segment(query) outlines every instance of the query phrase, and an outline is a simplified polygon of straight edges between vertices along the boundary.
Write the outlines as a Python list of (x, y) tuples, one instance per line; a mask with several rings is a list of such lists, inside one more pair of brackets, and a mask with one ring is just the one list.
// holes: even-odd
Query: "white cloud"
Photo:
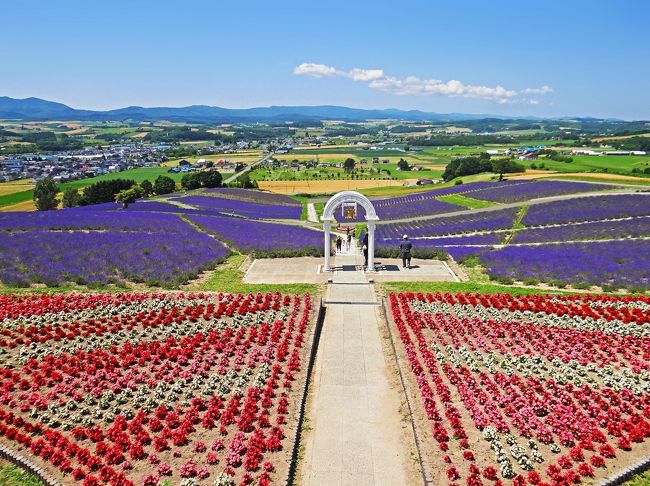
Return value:
[(520, 91), (523, 94), (547, 94), (553, 92), (553, 89), (550, 87), (545, 85), (539, 88), (526, 88)]
[(328, 76), (340, 75), (341, 73), (334, 68), (323, 64), (311, 63), (304, 63), (294, 68), (293, 73), (297, 75), (305, 75), (318, 78)]
[(295, 75), (305, 75), (318, 78), (335, 76), (348, 78), (354, 81), (365, 82), (370, 89), (377, 89), (397, 95), (416, 95), (420, 96), (435, 95), (481, 99), (492, 101), (500, 104), (507, 103), (527, 102), (535, 105), (540, 101), (527, 99), (525, 95), (543, 95), (553, 92), (552, 88), (545, 85), (539, 88), (527, 88), (519, 90), (509, 89), (499, 85), (493, 87), (478, 85), (469, 85), (457, 80), (444, 81), (433, 79), (423, 79), (413, 76), (402, 78), (385, 75), (383, 69), (370, 69), (356, 68), (346, 71), (322, 64), (304, 63), (293, 69)]
[(379, 69), (365, 69), (355, 68), (350, 71), (346, 75), (355, 81), (371, 81), (383, 78), (384, 74), (383, 70)]

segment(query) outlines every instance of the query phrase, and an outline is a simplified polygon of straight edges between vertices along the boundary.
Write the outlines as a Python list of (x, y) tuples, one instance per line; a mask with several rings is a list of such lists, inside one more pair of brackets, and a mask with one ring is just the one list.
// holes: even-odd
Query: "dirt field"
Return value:
[(415, 183), (418, 179), (403, 179), (398, 181), (394, 180), (338, 180), (334, 181), (328, 180), (296, 181), (259, 181), (258, 184), (260, 189), (282, 194), (313, 193), (320, 193), (373, 188), (377, 187), (400, 186), (406, 183)]

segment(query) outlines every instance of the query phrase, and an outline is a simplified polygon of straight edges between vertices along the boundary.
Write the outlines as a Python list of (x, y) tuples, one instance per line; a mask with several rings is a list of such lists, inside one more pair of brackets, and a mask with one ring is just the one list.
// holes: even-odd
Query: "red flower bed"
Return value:
[(400, 342), (399, 353), (411, 371), (407, 384), (422, 403), (421, 413), (432, 423), (428, 432), (443, 453), (429, 453), (432, 467), (451, 481), (470, 484), (485, 484), (485, 480), (527, 484), (573, 484), (582, 478), (603, 477), (605, 468), (624, 465), (626, 452), (642, 446), (650, 434), (650, 298), (576, 297), (449, 294), (409, 294), (390, 295), (390, 306)]
[(160, 478), (171, 477), (173, 484), (184, 478), (249, 484), (282, 481), (291, 447), (288, 438), (296, 424), (291, 423), (298, 395), (292, 388), (300, 376), (307, 349), (303, 349), (310, 318), (310, 296), (285, 296), (275, 293), (242, 295), (220, 294), (130, 294), (0, 297), (0, 440), (31, 456), (68, 482), (76, 480), (84, 484), (156, 484)]

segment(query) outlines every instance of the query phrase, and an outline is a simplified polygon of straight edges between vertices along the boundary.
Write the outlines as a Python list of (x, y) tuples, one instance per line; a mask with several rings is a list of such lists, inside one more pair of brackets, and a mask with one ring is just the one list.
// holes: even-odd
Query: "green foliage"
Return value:
[(79, 206), (81, 196), (79, 193), (78, 189), (74, 188), (66, 188), (63, 193), (62, 200), (62, 206), (65, 208), (73, 208)]
[(123, 190), (128, 189), (137, 184), (134, 180), (122, 179), (114, 179), (110, 180), (102, 180), (84, 188), (83, 193), (78, 204), (83, 206), (114, 201), (117, 194)]
[(347, 158), (344, 162), (343, 164), (343, 168), (346, 173), (349, 173), (353, 171), (355, 167), (356, 163), (354, 159), (352, 158)]
[(400, 158), (397, 164), (397, 167), (402, 171), (407, 171), (411, 170), (411, 167), (405, 159), (401, 158)]
[(483, 172), (488, 172), (492, 170), (492, 166), (489, 155), (480, 154), (482, 155), (478, 157), (459, 157), (452, 160), (446, 167), (442, 177), (446, 182), (458, 177), (475, 174)]
[(324, 256), (324, 248), (321, 246), (305, 246), (298, 248), (287, 248), (265, 249), (254, 250), (251, 254), (252, 257), (257, 258), (285, 258), (309, 256), (318, 257)]
[(121, 203), (122, 203), (125, 209), (128, 208), (128, 205), (135, 202), (139, 198), (143, 197), (145, 195), (144, 191), (140, 186), (136, 184), (131, 187), (131, 188), (120, 191), (117, 195), (116, 200)]
[[(428, 259), (446, 261), (448, 260), (448, 255), (446, 251), (442, 249), (428, 248), (418, 248), (414, 246), (412, 250), (412, 254), (415, 258), (422, 259)], [(375, 249), (375, 257), (380, 258), (401, 258), (401, 253), (398, 247), (386, 247), (382, 246)]]
[(218, 171), (206, 171), (204, 172), (197, 172), (185, 174), (181, 180), (181, 185), (184, 189), (191, 190), (204, 187), (206, 188), (221, 187), (222, 177)]
[(237, 181), (237, 185), (240, 187), (250, 189), (256, 189), (258, 188), (258, 184), (256, 180), (252, 180), (250, 176), (249, 172), (245, 172), (238, 177)]
[(168, 194), (174, 192), (176, 188), (176, 184), (174, 180), (170, 177), (161, 175), (157, 177), (153, 185), (153, 189), (155, 194), (160, 195)]
[(42, 211), (57, 209), (58, 203), (56, 196), (59, 188), (52, 178), (48, 177), (47, 178), (41, 179), (37, 182), (33, 192), (33, 199), (36, 206), (37, 210)]
[(4, 486), (44, 486), (44, 483), (39, 478), (28, 472), (19, 468), (12, 464), (0, 463), (0, 483)]
[(140, 187), (141, 187), (143, 191), (145, 196), (149, 196), (153, 194), (153, 185), (147, 178), (140, 183)]
[(493, 161), (492, 162), (492, 171), (500, 175), (501, 177), (505, 173), (511, 173), (524, 172), (525, 168), (523, 165), (519, 164), (514, 161), (510, 159), (498, 159)]

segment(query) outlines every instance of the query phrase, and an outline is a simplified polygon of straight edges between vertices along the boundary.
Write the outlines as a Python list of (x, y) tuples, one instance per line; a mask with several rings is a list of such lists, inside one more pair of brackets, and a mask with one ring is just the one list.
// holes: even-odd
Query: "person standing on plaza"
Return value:
[(410, 268), (411, 264), (411, 256), (412, 244), (408, 239), (408, 235), (405, 234), (401, 243), (399, 247), (402, 258), (403, 268)]
[(364, 267), (367, 268), (368, 266), (368, 233), (366, 232), (363, 237), (362, 240), (362, 247), (364, 258)]
[(339, 235), (336, 239), (336, 252), (339, 253), (341, 252), (342, 243), (342, 239)]

